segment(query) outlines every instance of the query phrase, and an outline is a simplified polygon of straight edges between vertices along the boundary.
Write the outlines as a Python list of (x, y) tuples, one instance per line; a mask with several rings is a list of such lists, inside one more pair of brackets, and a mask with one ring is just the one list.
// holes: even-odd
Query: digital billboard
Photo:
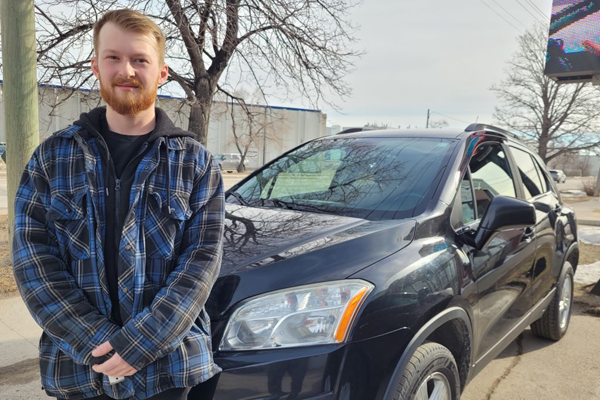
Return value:
[(600, 0), (554, 0), (553, 2), (546, 61), (545, 74), (560, 82), (573, 82), (592, 81), (595, 74), (600, 77)]

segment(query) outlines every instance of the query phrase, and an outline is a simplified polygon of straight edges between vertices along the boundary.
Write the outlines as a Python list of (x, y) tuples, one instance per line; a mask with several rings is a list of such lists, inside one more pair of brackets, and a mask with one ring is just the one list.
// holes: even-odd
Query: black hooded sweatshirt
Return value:
[(183, 136), (194, 137), (191, 133), (175, 127), (165, 112), (161, 108), (156, 108), (156, 122), (154, 130), (150, 133), (147, 140), (140, 147), (138, 152), (129, 160), (121, 174), (120, 178), (117, 177), (115, 166), (108, 147), (104, 138), (100, 132), (106, 128), (106, 107), (101, 107), (82, 114), (74, 124), (83, 127), (90, 136), (97, 139), (101, 157), (107, 191), (106, 207), (105, 212), (106, 223), (105, 236), (103, 240), (105, 267), (107, 277), (109, 293), (112, 305), (112, 319), (120, 326), (124, 325), (120, 314), (118, 294), (118, 251), (125, 219), (129, 211), (129, 196), (139, 162), (151, 147), (150, 144), (160, 137), (179, 137)]

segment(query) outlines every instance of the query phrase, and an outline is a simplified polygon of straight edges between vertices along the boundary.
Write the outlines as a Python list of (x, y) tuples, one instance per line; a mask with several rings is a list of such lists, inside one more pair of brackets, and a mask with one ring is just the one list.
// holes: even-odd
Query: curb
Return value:
[(596, 220), (577, 220), (578, 225), (583, 225), (596, 226), (600, 226), (600, 221)]

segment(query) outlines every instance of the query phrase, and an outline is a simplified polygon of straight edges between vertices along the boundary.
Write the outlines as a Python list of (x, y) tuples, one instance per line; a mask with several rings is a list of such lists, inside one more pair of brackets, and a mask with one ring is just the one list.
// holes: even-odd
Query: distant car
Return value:
[[(216, 158), (222, 171), (233, 172), (237, 171), (239, 165), (241, 161), (241, 155), (238, 153), (224, 153), (215, 155), (215, 159)], [(243, 170), (245, 170), (249, 162), (248, 157), (244, 161), (244, 165)]]
[(210, 318), (201, 317), (205, 335), (212, 333), (214, 359), (223, 372), (193, 389), (190, 398), (218, 400), (422, 400), (457, 400), (466, 384), (530, 325), (533, 335), (559, 341), (567, 333), (573, 297), (573, 276), (579, 257), (575, 214), (564, 205), (542, 160), (508, 132), (490, 126), (474, 124), (462, 132), (446, 130), (388, 130), (350, 133), (311, 140), (271, 161), (227, 191), (222, 268), (205, 307)]
[(550, 169), (549, 172), (555, 182), (559, 183), (563, 183), (565, 182), (567, 177), (566, 176), (562, 170), (558, 170)]

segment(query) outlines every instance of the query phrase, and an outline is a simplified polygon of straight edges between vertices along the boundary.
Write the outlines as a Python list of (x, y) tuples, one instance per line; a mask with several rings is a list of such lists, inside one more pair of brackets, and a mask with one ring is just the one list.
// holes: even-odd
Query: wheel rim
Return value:
[(571, 276), (567, 274), (564, 280), (562, 290), (562, 296), (559, 304), (560, 322), (560, 326), (561, 330), (565, 330), (568, 324), (571, 306), (572, 300), (572, 291)]
[(439, 372), (437, 372), (430, 375), (423, 381), (418, 390), (415, 397), (415, 400), (450, 400), (451, 396), (450, 385), (448, 380), (445, 375)]

